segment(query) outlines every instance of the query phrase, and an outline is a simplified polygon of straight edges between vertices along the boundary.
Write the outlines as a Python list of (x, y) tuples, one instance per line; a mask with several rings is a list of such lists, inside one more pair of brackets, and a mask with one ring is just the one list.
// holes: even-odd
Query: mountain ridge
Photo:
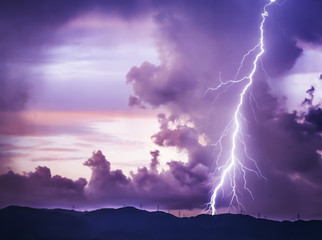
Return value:
[(155, 240), (167, 239), (168, 240), (189, 240), (196, 239), (200, 240), (221, 239), (310, 239), (322, 239), (321, 231), (322, 227), (322, 221), (317, 220), (305, 221), (300, 220), (295, 222), (287, 221), (277, 221), (265, 219), (258, 219), (251, 216), (238, 214), (207, 215), (200, 215), (193, 217), (187, 217), (179, 218), (166, 212), (149, 212), (145, 210), (140, 210), (133, 207), (128, 207), (117, 209), (107, 208), (82, 212), (73, 210), (59, 209), (41, 209), (26, 207), (10, 206), (0, 210), (0, 238), (5, 240), (18, 239), (50, 239), (61, 240), (59, 239), (99, 240), (103, 239), (116, 240), (134, 239), (146, 240), (150, 239)]

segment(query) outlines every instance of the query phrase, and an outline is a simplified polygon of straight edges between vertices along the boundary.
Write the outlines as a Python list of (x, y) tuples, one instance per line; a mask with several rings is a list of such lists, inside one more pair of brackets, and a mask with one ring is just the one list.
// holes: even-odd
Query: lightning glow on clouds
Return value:
[(320, 104), (322, 101), (322, 81), (320, 78), (322, 66), (322, 49), (315, 49), (310, 46), (303, 45), (303, 54), (297, 59), (295, 64), (291, 70), (284, 76), (280, 77), (279, 81), (275, 81), (274, 84), (269, 84), (273, 95), (275, 95), (280, 101), (281, 106), (287, 111), (291, 113), (294, 111), (301, 111), (303, 107), (302, 104), (303, 101), (307, 96), (306, 90), (310, 89), (313, 86), (315, 90), (314, 98), (312, 102), (313, 105)]
[[(257, 45), (246, 53), (242, 59), (240, 66), (235, 76), (238, 76), (240, 71), (244, 66), (244, 62), (246, 58), (250, 57), (251, 53), (258, 51), (252, 63), (253, 65), (250, 74), (239, 79), (236, 79), (225, 82), (221, 82), (217, 87), (206, 90), (209, 91), (218, 91), (225, 85), (242, 83), (246, 81), (246, 84), (243, 88), (240, 94), (239, 101), (234, 113), (234, 119), (227, 126), (215, 145), (220, 148), (217, 158), (217, 167), (215, 174), (219, 175), (215, 180), (215, 185), (211, 199), (210, 206), (212, 215), (216, 214), (216, 201), (220, 190), (224, 191), (223, 189), (228, 177), (230, 181), (231, 194), (230, 206), (236, 201), (238, 209), (244, 209), (243, 203), (239, 200), (240, 192), (238, 188), (237, 177), (238, 173), (242, 175), (243, 189), (245, 190), (253, 197), (251, 190), (247, 186), (246, 172), (250, 172), (256, 174), (261, 179), (265, 179), (260, 170), (255, 160), (249, 156), (246, 144), (243, 139), (244, 135), (242, 127), (242, 122), (246, 122), (246, 119), (242, 112), (242, 108), (245, 101), (245, 96), (248, 92), (253, 82), (254, 75), (257, 69), (258, 62), (264, 51), (264, 24), (268, 15), (267, 8), (276, 0), (270, 0), (270, 2), (264, 6), (264, 9), (262, 15), (262, 20), (259, 28), (260, 30), (260, 37)], [(218, 166), (222, 151), (223, 151), (222, 141), (231, 131), (231, 152), (227, 160), (225, 160), (223, 165)], [(253, 163), (253, 167), (248, 167), (243, 161), (247, 160)], [(244, 155), (243, 159), (239, 155), (237, 148), (242, 149)]]

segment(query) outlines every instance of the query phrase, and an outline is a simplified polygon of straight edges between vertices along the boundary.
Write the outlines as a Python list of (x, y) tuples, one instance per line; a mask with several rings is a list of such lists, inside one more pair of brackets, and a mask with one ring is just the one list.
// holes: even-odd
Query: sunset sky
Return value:
[[(207, 89), (234, 78), (244, 54), (257, 45), (262, 10), (268, 0), (173, 0), (68, 0), (64, 1), (44, 0), (6, 0), (0, 2), (0, 207), (15, 205), (38, 207), (57, 207), (87, 209), (142, 205), (148, 209), (179, 210), (201, 212), (209, 201), (217, 172), (215, 159), (220, 153), (215, 144), (232, 119), (242, 84), (207, 92)], [(242, 189), (238, 193), (247, 213), (255, 215), (259, 212), (272, 218), (293, 219), (299, 212), (305, 219), (322, 219), (322, 108), (322, 0), (277, 0), (267, 9), (269, 13), (264, 28), (264, 53), (254, 77), (254, 84), (248, 93), (244, 107), (246, 143), (249, 155), (255, 159), (267, 182), (251, 172), (247, 174), (248, 188), (252, 190), (254, 198)], [(218, 200), (219, 212), (239, 210), (229, 205), (229, 191)], [(250, 71), (251, 61), (247, 59), (240, 75)], [(229, 142), (225, 142), (226, 152), (231, 146)]]

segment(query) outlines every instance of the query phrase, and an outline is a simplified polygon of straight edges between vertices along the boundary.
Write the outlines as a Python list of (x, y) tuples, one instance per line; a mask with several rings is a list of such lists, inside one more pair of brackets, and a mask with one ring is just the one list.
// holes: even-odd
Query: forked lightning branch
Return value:
[[(248, 93), (254, 81), (254, 75), (257, 69), (258, 62), (264, 51), (264, 26), (268, 13), (267, 8), (275, 2), (275, 0), (269, 0), (271, 1), (264, 6), (261, 16), (261, 22), (259, 28), (260, 36), (257, 44), (244, 55), (241, 61), (240, 66), (237, 71), (235, 79), (223, 82), (221, 81), (217, 87), (207, 89), (207, 91), (219, 91), (224, 85), (237, 84), (244, 84), (239, 96), (239, 101), (234, 111), (233, 120), (226, 127), (219, 139), (215, 145), (220, 149), (216, 161), (218, 162), (222, 156), (222, 154), (225, 150), (223, 147), (223, 139), (230, 137), (231, 139), (231, 147), (229, 150), (229, 157), (223, 161), (223, 164), (217, 167), (214, 174), (216, 175), (214, 182), (214, 186), (210, 203), (209, 203), (212, 216), (217, 212), (217, 201), (219, 190), (224, 194), (224, 188), (228, 185), (231, 190), (229, 194), (230, 198), (230, 205), (236, 203), (238, 208), (245, 209), (240, 199), (240, 190), (237, 188), (241, 185), (237, 181), (237, 173), (241, 173), (242, 179), (242, 188), (253, 197), (251, 190), (248, 188), (247, 183), (246, 173), (249, 172), (256, 174), (260, 179), (266, 179), (262, 174), (254, 158), (251, 158), (247, 152), (247, 145), (243, 138), (242, 122), (246, 119), (243, 113), (243, 106), (245, 103), (245, 97)], [(251, 57), (251, 53), (256, 53), (252, 63), (251, 70), (249, 74), (237, 79), (237, 77), (244, 66), (245, 60)], [(244, 161), (251, 161), (253, 167), (250, 167), (244, 163)], [(237, 155), (241, 149), (243, 152), (243, 157)]]

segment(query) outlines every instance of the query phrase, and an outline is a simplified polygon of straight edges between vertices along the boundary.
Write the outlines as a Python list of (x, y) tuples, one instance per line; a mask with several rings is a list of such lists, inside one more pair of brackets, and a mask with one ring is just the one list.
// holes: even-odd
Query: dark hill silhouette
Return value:
[(267, 239), (271, 240), (302, 239), (306, 240), (317, 239), (322, 240), (322, 221), (299, 221), (293, 222), (287, 221), (281, 222), (262, 219), (258, 219), (244, 215), (238, 215), (226, 214), (213, 216), (207, 215), (201, 215), (189, 218), (178, 218), (170, 214), (162, 212), (149, 212), (130, 207), (118, 209), (102, 209), (89, 212), (79, 212), (71, 210), (55, 209), (51, 210), (47, 209), (38, 209), (12, 206), (0, 210), (0, 239), (6, 240), (13, 239), (22, 239), (27, 240), (44, 239), (48, 240), (73, 239), (85, 240), (89, 239), (96, 240), (106, 239), (111, 240), (182, 240), (197, 240), (236, 239), (240, 240), (247, 239)]

